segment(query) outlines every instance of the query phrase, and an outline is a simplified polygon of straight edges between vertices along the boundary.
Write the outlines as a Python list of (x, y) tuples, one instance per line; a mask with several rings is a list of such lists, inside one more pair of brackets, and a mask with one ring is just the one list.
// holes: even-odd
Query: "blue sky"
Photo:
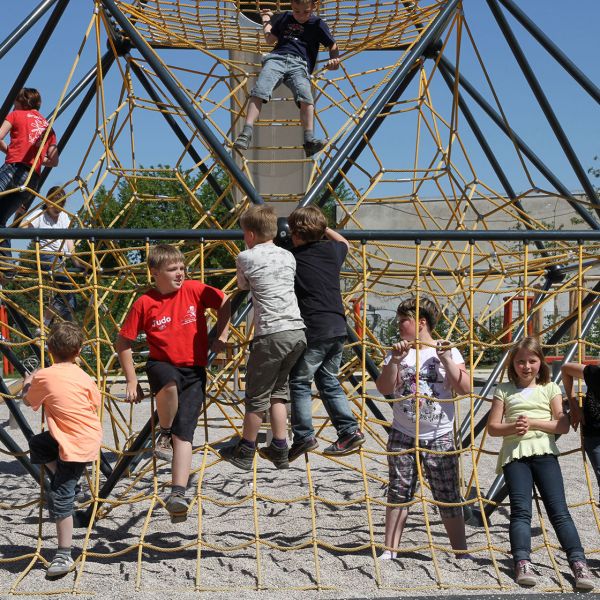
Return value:
[[(465, 13), (481, 53), (513, 127), (543, 158), (553, 171), (571, 190), (580, 190), (580, 185), (540, 111), (537, 107), (504, 39), (501, 35), (484, 0), (464, 0)], [(509, 19), (535, 70), (585, 168), (594, 165), (594, 156), (600, 153), (600, 107), (579, 88), (529, 35), (513, 19)], [(600, 55), (597, 28), (600, 18), (600, 2), (596, 0), (579, 0), (567, 11), (564, 0), (526, 0), (518, 3), (534, 20), (578, 65), (595, 82), (600, 83), (598, 59)], [(72, 0), (48, 47), (27, 84), (41, 90), (44, 98), (43, 112), (48, 113), (57, 101), (73, 64), (92, 14), (93, 4), (92, 0)], [(181, 145), (174, 137), (163, 131), (155, 135), (156, 115), (150, 113), (136, 120), (137, 161), (146, 166), (161, 163), (173, 163), (181, 153)], [(61, 165), (52, 172), (48, 185), (56, 184), (72, 177), (80, 163), (90, 139), (95, 107), (92, 106), (62, 157)], [(529, 184), (513, 150), (496, 128), (481, 120), (487, 138), (498, 153), (517, 191), (528, 188)], [(2, 60), (2, 77), (7, 91), (45, 22), (47, 15)], [(38, 0), (21, 0), (12, 3), (0, 23), (0, 39), (4, 39), (38, 4)], [(461, 65), (467, 77), (477, 84), (483, 81), (470, 52), (462, 52)], [(187, 66), (198, 65), (198, 54), (178, 51), (164, 53), (166, 60)], [(465, 133), (472, 154), (480, 165), (478, 173), (494, 182), (493, 175), (472, 139)], [(93, 42), (85, 47), (74, 81), (89, 69), (95, 60)], [(380, 141), (382, 153), (392, 152), (398, 138), (383, 135)], [(106, 86), (107, 95), (117, 94), (119, 79), (116, 73), (111, 73)], [(375, 59), (375, 54), (366, 54), (356, 60), (367, 69)], [(58, 136), (68, 119), (62, 119), (55, 124)], [(543, 179), (536, 176), (536, 183), (545, 186)]]

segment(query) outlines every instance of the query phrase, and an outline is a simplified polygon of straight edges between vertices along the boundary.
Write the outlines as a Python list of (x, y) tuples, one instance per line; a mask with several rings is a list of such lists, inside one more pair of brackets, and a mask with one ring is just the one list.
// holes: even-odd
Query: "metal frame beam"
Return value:
[(600, 103), (600, 90), (575, 64), (512, 0), (499, 0), (502, 4), (521, 24), (542, 46), (575, 80), (596, 102)]
[(0, 109), (0, 123), (4, 121), (18, 92), (25, 84), (34, 67), (42, 53), (56, 26), (60, 20), (69, 1), (70, 0), (57, 0), (58, 3), (50, 16), (32, 49), (14, 83), (7, 95)]
[(112, 16), (132, 43), (152, 68), (165, 87), (177, 102), (186, 115), (192, 122), (211, 149), (251, 201), (255, 204), (264, 204), (263, 200), (256, 190), (235, 162), (230, 154), (214, 134), (198, 113), (186, 94), (180, 87), (171, 74), (157, 58), (151, 48), (145, 40), (137, 31), (117, 6), (114, 0), (101, 0), (102, 5)]
[(420, 59), (429, 48), (440, 36), (456, 10), (460, 0), (448, 0), (444, 6), (420, 38), (406, 55), (390, 79), (347, 137), (340, 148), (323, 168), (321, 174), (299, 204), (299, 206), (306, 206), (314, 202), (328, 184), (334, 177), (343, 162), (347, 160), (353, 150), (388, 104), (396, 91), (415, 67), (415, 62)]
[(564, 153), (591, 203), (594, 207), (598, 215), (600, 215), (600, 203), (595, 188), (591, 183), (553, 109), (540, 84), (533, 70), (500, 7), (497, 0), (487, 0), (488, 5), (528, 83)]
[[(459, 84), (490, 118), (501, 129), (540, 172), (555, 188), (560, 195), (564, 196), (572, 207), (589, 226), (596, 230), (600, 229), (600, 225), (589, 212), (582, 207), (563, 183), (556, 177), (552, 171), (533, 151), (515, 131), (508, 127), (504, 120), (494, 109), (468, 80), (461, 74), (459, 80)], [(455, 66), (446, 57), (442, 55), (439, 60), (439, 68), (449, 70), (452, 75), (455, 71)]]
[(43, 0), (7, 37), (0, 45), (0, 59), (14, 46), (53, 5), (58, 0)]

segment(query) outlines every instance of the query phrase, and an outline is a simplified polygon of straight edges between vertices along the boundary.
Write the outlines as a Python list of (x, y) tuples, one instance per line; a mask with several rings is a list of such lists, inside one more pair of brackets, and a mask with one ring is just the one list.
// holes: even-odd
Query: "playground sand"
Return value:
[[(363, 457), (357, 454), (335, 461), (312, 452), (309, 466), (303, 457), (281, 472), (259, 457), (256, 477), (217, 460), (215, 452), (203, 453), (204, 431), (200, 426), (196, 432), (193, 477), (188, 496), (203, 495), (201, 513), (195, 500), (186, 521), (174, 524), (157, 498), (165, 496), (170, 473), (162, 462), (157, 467), (158, 494), (153, 494), (154, 482), (152, 468), (140, 479), (124, 478), (109, 498), (123, 497), (127, 502), (114, 506), (89, 529), (75, 529), (74, 556), (79, 556), (85, 543), (88, 555), (75, 572), (53, 582), (46, 579), (43, 561), (32, 557), (39, 539), (41, 557), (51, 559), (55, 546), (55, 530), (44, 509), (40, 526), (39, 486), (10, 455), (0, 455), (0, 556), (4, 562), (0, 563), (0, 597), (17, 594), (62, 596), (74, 592), (99, 598), (133, 597), (154, 598), (189, 598), (201, 596), (237, 600), (262, 597), (285, 600), (292, 598), (362, 598), (464, 594), (469, 595), (529, 593), (514, 586), (509, 548), (507, 507), (503, 506), (494, 513), (488, 529), (494, 552), (490, 552), (485, 528), (467, 526), (468, 545), (475, 559), (458, 560), (446, 551), (448, 544), (437, 510), (429, 503), (427, 510), (431, 536), (429, 540), (421, 501), (412, 508), (401, 546), (407, 551), (396, 561), (375, 561), (370, 539), (383, 543), (385, 487), (380, 480), (387, 478), (387, 465), (375, 436), (368, 436)], [(579, 435), (572, 432), (559, 441), (566, 492), (594, 576), (599, 576), (598, 527), (592, 511), (580, 452), (571, 452), (579, 446)], [(572, 591), (573, 580), (563, 553), (559, 550), (553, 530), (548, 531), (551, 558), (544, 544), (539, 517), (533, 514), (533, 560), (540, 580), (530, 593), (553, 590)], [(495, 477), (495, 456), (481, 454), (477, 478), (484, 493)], [(215, 406), (209, 410), (211, 443), (228, 434), (227, 423)], [(27, 448), (20, 430), (8, 429), (8, 410), (0, 403), (0, 423), (23, 448)], [(146, 402), (135, 408), (134, 429), (141, 428), (151, 409)], [(471, 472), (471, 455), (466, 453), (463, 463), (464, 477), (467, 482)], [(25, 416), (39, 430), (39, 416), (24, 408)], [(378, 424), (368, 424), (385, 443), (386, 434)], [(497, 450), (499, 440), (487, 439), (485, 451)], [(333, 440), (334, 432), (328, 428), (321, 433), (324, 439)], [(312, 484), (315, 511), (312, 519), (309, 477)], [(106, 423), (106, 440), (112, 439), (110, 424)], [(254, 542), (257, 529), (260, 537), (259, 553)], [(370, 475), (362, 477), (361, 459)], [(254, 505), (250, 496), (256, 487), (258, 497)], [(152, 464), (148, 454), (139, 467)], [(430, 542), (438, 547), (433, 561)], [(382, 410), (389, 415), (389, 405), (382, 405)], [(557, 578), (552, 558), (562, 579)], [(370, 500), (365, 501), (365, 484)], [(463, 415), (469, 404), (463, 401)]]

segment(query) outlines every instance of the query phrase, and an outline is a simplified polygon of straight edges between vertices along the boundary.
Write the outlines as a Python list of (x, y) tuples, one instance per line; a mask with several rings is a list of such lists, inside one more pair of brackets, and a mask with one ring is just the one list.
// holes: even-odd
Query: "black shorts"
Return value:
[(191, 443), (204, 402), (206, 385), (206, 371), (204, 367), (178, 367), (166, 362), (149, 359), (146, 366), (146, 370), (151, 391), (155, 395), (166, 385), (172, 381), (176, 383), (178, 394), (178, 409), (170, 431), (180, 438)]

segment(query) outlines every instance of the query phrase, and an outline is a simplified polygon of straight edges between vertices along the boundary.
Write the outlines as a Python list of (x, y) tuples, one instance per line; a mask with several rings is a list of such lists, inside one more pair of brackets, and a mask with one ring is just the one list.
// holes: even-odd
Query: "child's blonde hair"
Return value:
[(277, 234), (277, 217), (272, 207), (264, 205), (254, 205), (247, 209), (240, 217), (240, 224), (243, 230), (252, 231), (260, 241), (266, 241), (274, 239)]
[(55, 359), (62, 361), (67, 361), (73, 359), (79, 354), (85, 338), (83, 332), (80, 327), (75, 324), (70, 322), (62, 321), (52, 326), (48, 339), (48, 349)]
[(507, 373), (509, 381), (517, 386), (519, 378), (514, 368), (513, 362), (517, 354), (520, 350), (526, 350), (536, 355), (541, 361), (540, 369), (536, 378), (536, 383), (541, 384), (546, 384), (550, 382), (550, 368), (546, 362), (541, 344), (538, 338), (532, 337), (527, 337), (514, 345), (511, 350), (508, 357), (508, 366)]
[[(439, 320), (440, 316), (440, 312), (436, 304), (427, 297), (422, 296), (419, 298), (418, 309), (419, 318), (424, 318), (431, 333), (433, 331)], [(397, 312), (397, 316), (407, 316), (416, 319), (417, 311), (417, 298), (413, 297), (402, 302), (398, 305)]]
[(147, 261), (149, 269), (154, 270), (158, 270), (168, 265), (175, 263), (184, 262), (184, 256), (178, 248), (169, 244), (156, 244), (158, 245), (151, 246), (148, 255)]
[(322, 211), (317, 206), (308, 206), (295, 209), (288, 218), (288, 223), (291, 233), (296, 235), (304, 241), (309, 242), (317, 241), (322, 239), (325, 233), (327, 226), (327, 221)]

